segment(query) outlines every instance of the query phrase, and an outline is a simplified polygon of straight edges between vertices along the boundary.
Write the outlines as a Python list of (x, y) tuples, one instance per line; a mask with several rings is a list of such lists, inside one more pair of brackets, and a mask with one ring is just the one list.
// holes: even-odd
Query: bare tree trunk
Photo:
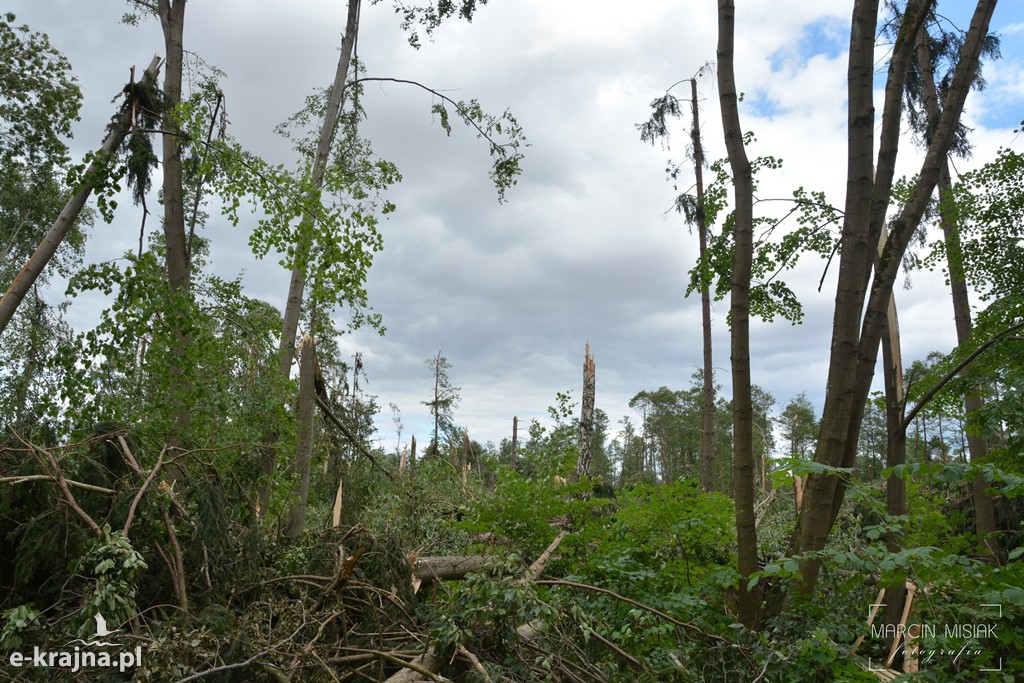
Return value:
[[(162, 137), (162, 184), (164, 212), (163, 229), (165, 241), (165, 270), (173, 297), (180, 297), (178, 304), (185, 307), (190, 286), (190, 278), (185, 225), (181, 152), (181, 140), (178, 127), (169, 115), (162, 124), (166, 130)], [(172, 410), (174, 429), (166, 441), (173, 457), (176, 452), (179, 456), (172, 460), (168, 470), (172, 479), (183, 479), (187, 470), (187, 461), (181, 456), (190, 421), (190, 399), (191, 387), (185, 376), (183, 357), (190, 343), (190, 330), (178, 324), (172, 331), (174, 341), (171, 350), (170, 379), (168, 403)], [(171, 112), (182, 102), (183, 46), (183, 34), (186, 0), (159, 0), (157, 9), (165, 40), (166, 60), (163, 92), (167, 111)]]
[[(334, 81), (330, 93), (325, 118), (322, 125), (317, 148), (311, 171), (311, 180), (316, 193), (322, 188), (328, 159), (344, 103), (344, 92), (357, 33), (361, 0), (349, 0), (346, 27)], [(280, 348), (281, 356), (280, 373), (286, 378), (290, 372), (306, 276), (306, 255), (301, 255), (292, 271), (286, 306)], [(305, 224), (313, 219), (307, 215), (302, 220)], [(304, 231), (300, 225), (300, 234)]]
[[(886, 466), (891, 468), (906, 463), (906, 441), (902, 365), (900, 351), (899, 334), (894, 299), (883, 335), (882, 344), (886, 406), (886, 431), (887, 435)], [(905, 479), (892, 473), (886, 483), (887, 515), (897, 516), (906, 514), (906, 494)], [(890, 587), (886, 592), (885, 624), (892, 626), (892, 634), (901, 621), (907, 588), (902, 584)], [(894, 532), (890, 531), (886, 534), (887, 550), (894, 553), (901, 550), (901, 542)]]
[(292, 495), (292, 502), (285, 534), (289, 538), (296, 538), (306, 529), (306, 515), (313, 441), (315, 394), (314, 380), (315, 374), (315, 345), (313, 339), (308, 334), (304, 334), (301, 342), (298, 413), (298, 435), (295, 460), (293, 466), (293, 473), (298, 480)]
[(719, 37), (717, 53), (718, 61), (718, 79), (725, 141), (733, 177), (735, 210), (734, 215), (734, 231), (735, 247), (731, 289), (731, 356), (733, 387), (734, 488), (738, 552), (739, 586), (739, 621), (748, 627), (755, 625), (760, 595), (747, 589), (748, 579), (757, 569), (757, 539), (754, 503), (753, 415), (749, 347), (749, 295), (753, 248), (753, 188), (751, 167), (744, 148), (734, 73), (735, 9), (733, 0), (718, 0)]
[[(703, 344), (702, 435), (701, 446), (701, 483), (703, 491), (708, 492), (714, 491), (714, 427), (715, 401), (713, 377), (712, 334), (709, 283), (703, 281), (701, 289)], [(697, 199), (697, 221), (699, 244), (699, 255), (701, 263), (705, 262), (707, 247), (707, 228), (703, 202), (704, 198), (703, 170), (704, 160), (700, 134), (698, 97), (696, 78), (691, 79), (692, 139)]]
[[(322, 187), (328, 158), (342, 110), (344, 99), (344, 91), (358, 29), (359, 12), (361, 0), (349, 0), (346, 27), (334, 81), (328, 100), (326, 115), (322, 125), (316, 153), (313, 163), (311, 180), (317, 192)], [(305, 258), (300, 257), (292, 271), (279, 346), (279, 376), (286, 381), (290, 374), (305, 282)], [(277, 433), (270, 432), (265, 435), (265, 443), (261, 450), (262, 472), (265, 481), (259, 487), (260, 510), (262, 515), (269, 505), (270, 485), (276, 466), (276, 451)], [(303, 217), (304, 222), (312, 219)]]
[[(5, 330), (20, 304), (57, 250), (97, 184), (106, 174), (105, 164), (120, 146), (133, 125), (132, 110), (129, 105), (123, 109), (110, 132), (104, 140), (99, 151), (98, 160), (90, 164), (75, 192), (46, 233), (32, 256), (10, 285), (0, 303), (0, 335)], [(155, 82), (161, 61), (159, 56), (155, 56), (143, 74), (143, 81)]]
[(578, 441), (579, 455), (576, 472), (576, 479), (589, 478), (592, 458), (591, 450), (593, 431), (594, 413), (596, 389), (596, 374), (594, 360), (590, 353), (589, 341), (585, 349), (585, 361), (583, 367), (583, 389)]
[[(959, 221), (955, 207), (951, 205), (952, 192), (948, 158), (943, 157), (939, 171), (940, 222), (945, 239), (949, 277), (958, 345), (965, 345), (970, 339), (973, 326), (968, 292), (962, 258), (962, 247), (958, 231)], [(996, 533), (996, 522), (993, 497), (988, 493), (988, 484), (980, 475), (972, 481), (973, 496), (979, 549), (987, 553), (998, 553), (1000, 546)], [(941, 115), (932, 66), (927, 29), (922, 26), (917, 35), (917, 58), (920, 65), (926, 114), (929, 122), (937, 122)], [(987, 454), (987, 445), (983, 435), (970, 431), (967, 437), (970, 460), (979, 463)], [(970, 391), (965, 397), (965, 410), (967, 418), (984, 407), (984, 399), (979, 391)], [(969, 376), (971, 372), (970, 367), (964, 369), (964, 376)]]
[(512, 464), (515, 465), (517, 457), (517, 449), (518, 427), (518, 420), (517, 416), (513, 416), (513, 426), (511, 446), (511, 456)]

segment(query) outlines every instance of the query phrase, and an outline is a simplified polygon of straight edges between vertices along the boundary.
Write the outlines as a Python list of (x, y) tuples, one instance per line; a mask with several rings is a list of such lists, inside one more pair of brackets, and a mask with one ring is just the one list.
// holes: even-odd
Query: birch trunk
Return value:
[[(712, 334), (709, 283), (703, 282), (701, 288), (703, 351), (702, 427), (701, 444), (701, 483), (703, 491), (708, 492), (714, 491), (714, 426), (715, 404), (713, 377)], [(704, 198), (703, 170), (704, 160), (700, 135), (699, 110), (696, 78), (690, 80), (691, 86), (692, 130), (691, 137), (693, 148), (697, 201), (697, 220), (700, 261), (704, 264), (707, 250), (707, 228), (703, 202)]]

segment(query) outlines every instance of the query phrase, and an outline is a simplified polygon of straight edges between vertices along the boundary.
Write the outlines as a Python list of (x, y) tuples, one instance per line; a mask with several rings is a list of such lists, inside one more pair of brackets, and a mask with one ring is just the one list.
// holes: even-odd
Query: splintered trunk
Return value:
[(511, 460), (513, 465), (515, 465), (517, 458), (518, 421), (518, 416), (513, 416), (513, 427), (511, 445)]
[(589, 477), (592, 457), (591, 450), (593, 434), (594, 413), (596, 389), (596, 370), (594, 360), (590, 353), (589, 341), (585, 349), (585, 360), (583, 366), (583, 392), (578, 437), (579, 457), (576, 472), (577, 479)]
[[(962, 346), (968, 342), (972, 334), (972, 317), (962, 258), (962, 249), (958, 229), (959, 221), (955, 207), (952, 203), (952, 186), (948, 158), (943, 158), (940, 166), (938, 184), (940, 203), (940, 220), (946, 247), (948, 271), (958, 344)], [(1000, 547), (996, 532), (996, 522), (993, 497), (988, 493), (988, 484), (980, 475), (972, 481), (973, 496), (979, 551), (996, 554)], [(927, 30), (922, 26), (917, 35), (917, 56), (921, 71), (925, 109), (929, 123), (938, 121), (941, 114), (935, 85)], [(984, 436), (969, 429), (967, 439), (971, 462), (980, 462), (987, 455), (987, 446)], [(973, 390), (965, 395), (965, 410), (967, 418), (984, 407), (984, 400), (980, 392)], [(964, 376), (970, 376), (971, 370), (969, 365), (963, 372)]]
[[(712, 337), (710, 298), (710, 283), (703, 281), (701, 287), (702, 326), (703, 336), (703, 379), (702, 402), (701, 469), (701, 483), (703, 491), (708, 492), (714, 491), (714, 432), (715, 400), (713, 378)], [(696, 78), (691, 79), (692, 139), (697, 199), (697, 221), (699, 244), (699, 255), (702, 265), (705, 261), (707, 248), (707, 228), (703, 202), (704, 198), (703, 170), (704, 160), (700, 135), (699, 111)]]
[[(349, 0), (346, 29), (343, 37), (337, 70), (328, 100), (326, 115), (322, 125), (316, 153), (312, 165), (311, 178), (316, 194), (323, 186), (328, 158), (340, 117), (344, 100), (344, 91), (358, 29), (359, 10), (361, 0)], [(292, 270), (279, 346), (279, 376), (286, 382), (290, 375), (306, 277), (306, 255), (300, 255)], [(270, 486), (276, 467), (276, 443), (279, 435), (272, 431), (264, 434), (264, 444), (261, 450), (261, 461), (263, 480), (259, 487), (259, 514), (264, 515), (269, 504)], [(307, 213), (302, 222), (312, 220)]]
[(293, 463), (292, 473), (296, 479), (285, 535), (289, 538), (296, 538), (305, 530), (311, 459), (312, 455), (315, 399), (315, 344), (309, 334), (304, 334), (301, 341), (298, 413), (298, 435), (295, 459)]
[(734, 70), (735, 6), (733, 0), (720, 0), (718, 4), (719, 39), (717, 52), (719, 68), (718, 79), (725, 141), (733, 177), (735, 213), (734, 228), (735, 249), (731, 288), (731, 359), (733, 387), (734, 491), (738, 551), (739, 587), (739, 621), (748, 627), (754, 626), (759, 603), (759, 594), (748, 590), (749, 577), (757, 570), (757, 538), (754, 505), (753, 413), (749, 348), (749, 299), (753, 249), (753, 188), (751, 167), (744, 148)]
[[(117, 117), (109, 133), (101, 145), (97, 160), (90, 164), (77, 188), (44, 236), (36, 250), (13, 281), (0, 301), (0, 335), (5, 330), (17, 309), (57, 250), (84, 206), (95, 186), (106, 177), (105, 164), (121, 145), (133, 125), (131, 107), (125, 107)], [(143, 81), (155, 82), (161, 61), (157, 55), (144, 72)]]
[[(906, 463), (905, 404), (903, 390), (903, 378), (898, 325), (894, 299), (890, 307), (890, 313), (882, 339), (887, 443), (886, 450), (886, 467), (890, 468)], [(887, 515), (897, 516), (906, 514), (906, 491), (904, 478), (892, 473), (886, 483)], [(901, 622), (906, 594), (906, 587), (902, 584), (886, 589), (885, 624), (893, 628), (887, 632), (896, 633), (896, 625)], [(902, 548), (899, 537), (890, 530), (886, 536), (888, 552), (899, 552)]]

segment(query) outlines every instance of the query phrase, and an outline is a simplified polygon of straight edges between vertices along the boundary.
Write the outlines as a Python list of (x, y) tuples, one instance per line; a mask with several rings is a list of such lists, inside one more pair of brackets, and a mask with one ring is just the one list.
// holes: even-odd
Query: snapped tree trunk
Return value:
[[(938, 183), (940, 202), (940, 222), (944, 237), (947, 257), (948, 274), (951, 291), (958, 345), (964, 346), (971, 338), (973, 325), (958, 228), (959, 222), (956, 209), (952, 202), (952, 185), (948, 157), (941, 160)], [(979, 476), (972, 481), (973, 497), (979, 550), (985, 553), (997, 553), (1000, 547), (996, 532), (996, 522), (993, 497), (988, 493), (988, 486), (983, 477)], [(917, 58), (920, 65), (926, 115), (930, 125), (938, 121), (941, 115), (935, 83), (927, 30), (923, 25), (917, 36)], [(984, 436), (969, 429), (967, 439), (971, 462), (980, 462), (987, 454), (987, 446)], [(965, 410), (967, 419), (985, 406), (981, 392), (975, 390), (965, 394)], [(971, 371), (969, 366), (963, 370), (966, 377)]]
[(739, 587), (739, 621), (749, 628), (754, 625), (759, 604), (759, 594), (748, 590), (748, 579), (757, 569), (757, 541), (754, 493), (753, 415), (749, 347), (749, 297), (753, 250), (753, 188), (751, 167), (745, 151), (739, 115), (734, 67), (735, 7), (733, 0), (720, 0), (718, 4), (718, 80), (724, 132), (734, 189), (734, 258), (731, 288), (731, 357), (733, 396), (734, 492), (738, 551)]
[(582, 479), (590, 476), (591, 460), (591, 447), (592, 443), (596, 386), (596, 372), (594, 360), (590, 353), (589, 341), (585, 348), (585, 360), (583, 366), (583, 389), (578, 438), (579, 456), (576, 471), (576, 479)]
[[(6, 328), (17, 309), (57, 250), (94, 189), (107, 173), (106, 163), (113, 157), (133, 126), (132, 109), (130, 105), (123, 108), (113, 127), (101, 145), (97, 159), (90, 164), (75, 192), (46, 233), (36, 250), (8, 288), (0, 304), (0, 336)], [(161, 60), (159, 56), (155, 56), (141, 78), (155, 83)]]
[[(328, 100), (328, 104), (312, 166), (311, 177), (315, 192), (319, 192), (323, 185), (327, 162), (344, 103), (344, 92), (357, 33), (361, 0), (349, 0), (346, 27), (336, 72)], [(305, 280), (306, 256), (300, 255), (292, 270), (279, 346), (279, 375), (284, 382), (289, 378), (294, 354), (294, 347), (301, 310)], [(259, 488), (259, 510), (263, 515), (269, 504), (270, 483), (276, 468), (276, 444), (278, 436), (274, 431), (264, 434), (264, 445), (261, 450), (261, 460), (263, 480)], [(301, 221), (312, 220), (307, 213)], [(300, 235), (304, 231), (300, 224)]]
[(306, 529), (306, 517), (314, 428), (315, 386), (315, 345), (313, 339), (308, 334), (304, 334), (301, 342), (298, 413), (298, 434), (296, 452), (292, 472), (297, 481), (292, 493), (292, 500), (285, 535), (289, 538), (296, 538)]
[[(708, 492), (714, 491), (714, 431), (715, 399), (713, 379), (712, 335), (710, 297), (710, 283), (704, 280), (701, 287), (703, 350), (702, 426), (701, 443), (701, 483), (703, 491)], [(696, 213), (699, 244), (699, 255), (702, 265), (705, 261), (707, 248), (707, 228), (704, 207), (704, 194), (703, 173), (704, 157), (701, 144), (697, 85), (696, 78), (691, 79), (692, 139), (697, 199), (697, 209)]]

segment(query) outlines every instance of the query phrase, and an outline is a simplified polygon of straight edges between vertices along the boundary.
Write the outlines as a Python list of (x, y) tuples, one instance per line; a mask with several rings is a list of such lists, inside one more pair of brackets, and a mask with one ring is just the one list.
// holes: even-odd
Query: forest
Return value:
[[(846, 10), (844, 119), (843, 196), (801, 187), (770, 201), (758, 190), (780, 174), (782, 158), (763, 154), (747, 121), (755, 116), (736, 74), (743, 3), (717, 0), (715, 54), (681, 67), (682, 80), (644, 96), (647, 116), (629, 131), (637, 145), (675, 154), (665, 171), (674, 196), (668, 221), (697, 246), (677, 306), (700, 311), (701, 365), (634, 392), (621, 418), (602, 405), (601, 350), (580, 337), (576, 382), (523, 419), (512, 415), (499, 443), (471, 438), (457, 355), (429, 348), (411, 377), (430, 428), (412, 435), (397, 404), (388, 405), (397, 440), (380, 433), (389, 413), (371, 392), (373, 347), (351, 354), (345, 340), (358, 329), (382, 339), (409, 320), (386, 320), (377, 308), (370, 270), (397, 248), (383, 226), (397, 210), (394, 187), (417, 182), (377, 152), (367, 129), (373, 87), (405, 88), (424, 95), (443, 138), (469, 136), (484, 159), (494, 212), (513, 207), (543, 145), (510, 109), (416, 78), (377, 75), (358, 52), (362, 13), (384, 12), (413, 52), (494, 9), (486, 0), (346, 0), (333, 81), (310, 94), (276, 130), (293, 161), (271, 162), (231, 128), (225, 73), (191, 49), (187, 0), (123, 0), (126, 30), (157, 26), (163, 40), (148, 66), (131, 67), (92, 152), (75, 154), (70, 139), (85, 97), (76, 68), (43, 29), (0, 11), (0, 506), (0, 679), (14, 681), (454, 681), (684, 681), (1024, 681), (1024, 160), (1017, 129), (988, 157), (976, 156), (964, 105), (1001, 57), (996, 0), (970, 2), (969, 24), (957, 25), (937, 0), (852, 0)], [(783, 397), (758, 384), (751, 330), (765, 322), (799, 325), (809, 313), (794, 273), (810, 261), (827, 274), (829, 343), (824, 371), (800, 373), (806, 390)], [(897, 300), (901, 279), (940, 272), (949, 308), (933, 312), (957, 342), (917, 358), (905, 354)], [(213, 264), (215, 222), (243, 231), (252, 257), (287, 274), (280, 308)], [(86, 246), (128, 224), (131, 248), (114, 260), (90, 261)], [(93, 324), (75, 327), (67, 312), (75, 299), (95, 304)]]

